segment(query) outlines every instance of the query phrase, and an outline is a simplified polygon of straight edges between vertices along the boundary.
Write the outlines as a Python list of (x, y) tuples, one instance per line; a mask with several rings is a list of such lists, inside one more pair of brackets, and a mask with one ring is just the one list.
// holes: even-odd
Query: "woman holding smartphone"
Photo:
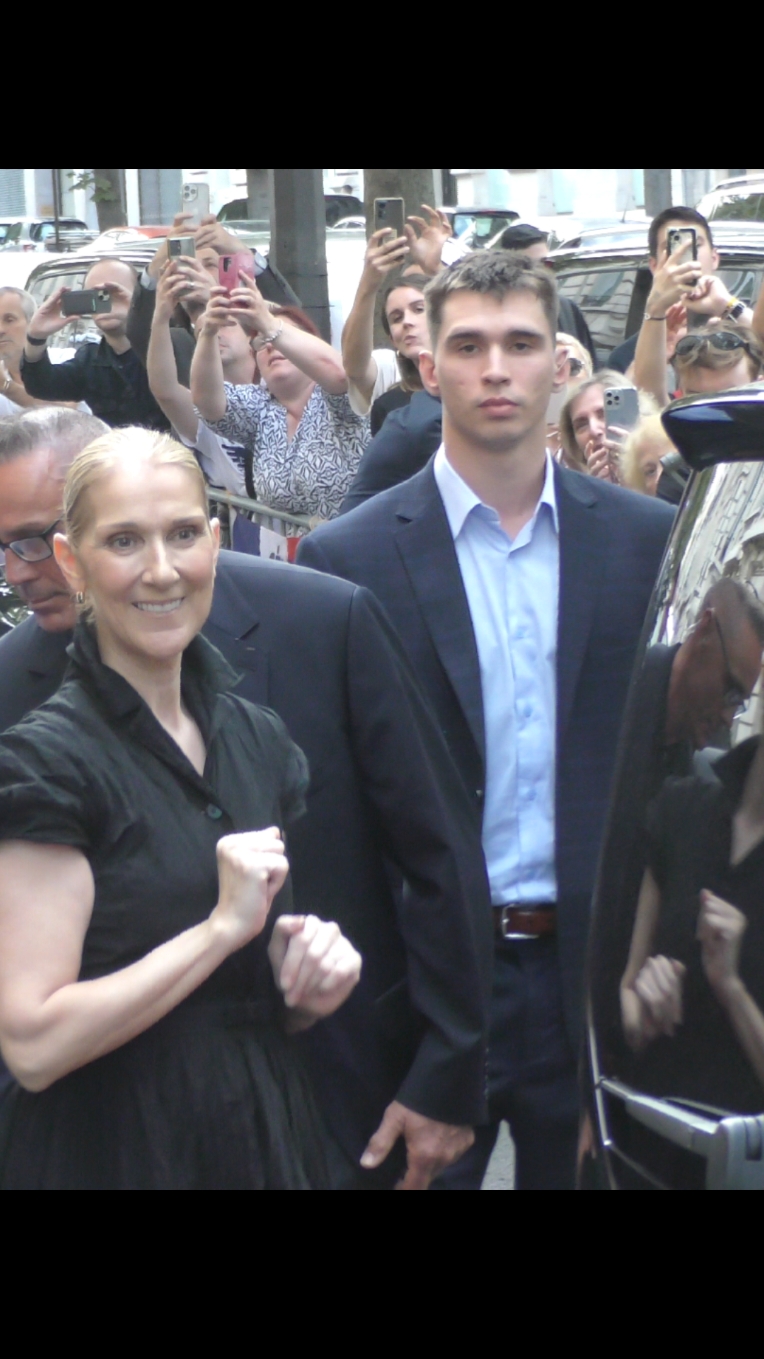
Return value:
[(208, 517), (203, 478), (192, 453), (167, 437), (129, 428), (94, 441), (73, 462), (65, 484), (65, 535), (56, 535), (55, 553), (81, 608), (68, 676), (57, 695), (0, 739), (0, 1046), (19, 1087), (5, 1103), (0, 1130), (0, 1187), (61, 1189), (315, 1188), (325, 1185), (322, 1130), (289, 1033), (335, 1011), (358, 981), (361, 960), (333, 923), (291, 915), (283, 827), (300, 812), (307, 779), (305, 760), (274, 713), (253, 707), (229, 692), (236, 676), (199, 632), (211, 605), (219, 533)]
[[(368, 418), (355, 414), (348, 399), (348, 381), (339, 355), (321, 338), (313, 322), (298, 307), (269, 307), (253, 280), (242, 274), (240, 286), (229, 292), (223, 287), (214, 288), (207, 309), (197, 327), (197, 342), (191, 370), (191, 393), (199, 415), (217, 436), (245, 446), (252, 457), (248, 493), (275, 509), (325, 520), (335, 517), (354, 477), (369, 436)], [(262, 384), (235, 386), (225, 380), (218, 336), (235, 319), (251, 336)]]

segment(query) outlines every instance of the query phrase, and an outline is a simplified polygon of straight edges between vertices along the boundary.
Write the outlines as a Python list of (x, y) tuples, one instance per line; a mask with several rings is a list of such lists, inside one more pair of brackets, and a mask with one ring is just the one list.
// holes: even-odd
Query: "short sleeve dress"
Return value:
[[(201, 777), (129, 683), (101, 662), (94, 631), (80, 624), (69, 652), (72, 661), (62, 687), (52, 699), (0, 738), (0, 837), (78, 847), (90, 862), (95, 884), (94, 908), (83, 946), (80, 980), (102, 977), (128, 965), (208, 916), (218, 897), (216, 842), (227, 833), (285, 825), (303, 810), (307, 764), (277, 715), (234, 696), (235, 673), (205, 639), (197, 636), (183, 656), (182, 694), (206, 741), (207, 761)], [(0, 1187), (7, 1189), (302, 1189), (325, 1187), (324, 1132), (294, 1043), (283, 1031), (284, 1012), (266, 953), (272, 919), (263, 934), (230, 957), (185, 1001), (134, 1040), (34, 1093), (16, 1087), (4, 1105), (0, 1141)], [(272, 918), (290, 909), (289, 882), (273, 906)]]

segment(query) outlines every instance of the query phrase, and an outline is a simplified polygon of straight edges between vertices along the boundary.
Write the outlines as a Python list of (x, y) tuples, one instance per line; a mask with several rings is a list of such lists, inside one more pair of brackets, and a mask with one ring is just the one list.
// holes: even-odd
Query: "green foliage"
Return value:
[(91, 201), (95, 203), (110, 203), (118, 201), (118, 196), (111, 182), (103, 177), (98, 177), (89, 171), (85, 171), (80, 174), (71, 170), (66, 173), (68, 178), (73, 181), (70, 187), (75, 190), (83, 189), (88, 190), (92, 188)]

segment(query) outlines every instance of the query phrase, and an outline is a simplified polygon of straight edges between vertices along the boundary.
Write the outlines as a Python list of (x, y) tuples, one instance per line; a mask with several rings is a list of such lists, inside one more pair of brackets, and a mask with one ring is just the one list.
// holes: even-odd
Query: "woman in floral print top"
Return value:
[[(201, 419), (219, 436), (246, 446), (251, 455), (255, 497), (275, 509), (325, 520), (335, 517), (355, 475), (369, 437), (368, 417), (354, 414), (347, 395), (348, 383), (339, 355), (321, 339), (312, 321), (296, 307), (268, 307), (253, 281), (244, 276), (242, 285), (230, 292), (215, 287), (201, 323), (191, 373), (192, 396)], [(232, 317), (252, 333), (262, 385), (234, 385), (224, 381), (217, 334)]]

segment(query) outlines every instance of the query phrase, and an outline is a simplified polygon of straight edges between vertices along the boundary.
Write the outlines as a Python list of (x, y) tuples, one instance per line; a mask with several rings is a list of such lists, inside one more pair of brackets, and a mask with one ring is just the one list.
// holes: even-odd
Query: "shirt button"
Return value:
[(213, 804), (208, 804), (206, 811), (207, 816), (211, 819), (215, 820), (219, 819), (224, 815), (221, 809)]

